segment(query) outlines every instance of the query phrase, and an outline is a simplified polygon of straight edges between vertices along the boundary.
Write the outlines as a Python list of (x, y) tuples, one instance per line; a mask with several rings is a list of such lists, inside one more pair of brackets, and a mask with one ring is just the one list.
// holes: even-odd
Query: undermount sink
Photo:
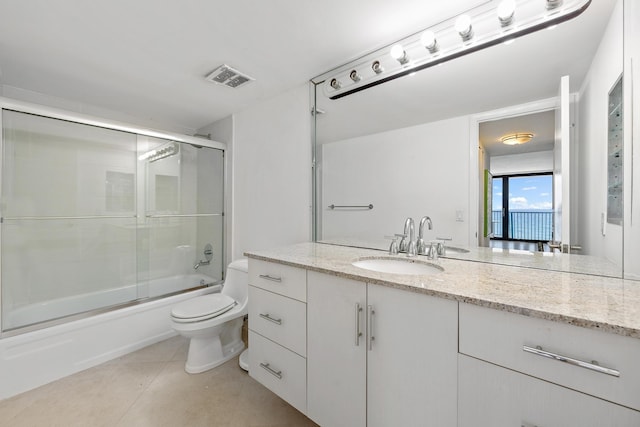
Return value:
[(395, 274), (418, 275), (430, 275), (439, 273), (445, 270), (441, 266), (409, 258), (363, 258), (353, 262), (352, 265), (356, 267), (372, 271)]

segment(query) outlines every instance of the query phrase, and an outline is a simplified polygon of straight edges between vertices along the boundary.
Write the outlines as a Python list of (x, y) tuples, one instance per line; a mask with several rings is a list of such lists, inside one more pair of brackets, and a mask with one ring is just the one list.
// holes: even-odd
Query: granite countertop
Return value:
[[(435, 262), (445, 270), (433, 275), (406, 275), (374, 272), (353, 266), (352, 261), (363, 257), (386, 258), (391, 257), (383, 251), (315, 243), (303, 243), (264, 251), (250, 251), (244, 254), (249, 258), (269, 261), (374, 284), (382, 285), (539, 318), (556, 321), (636, 338), (640, 338), (640, 282), (601, 276), (544, 270), (519, 266), (511, 266), (447, 258), (441, 258)], [(418, 261), (429, 262), (425, 256), (412, 258)], [(406, 259), (404, 254), (395, 257)]]

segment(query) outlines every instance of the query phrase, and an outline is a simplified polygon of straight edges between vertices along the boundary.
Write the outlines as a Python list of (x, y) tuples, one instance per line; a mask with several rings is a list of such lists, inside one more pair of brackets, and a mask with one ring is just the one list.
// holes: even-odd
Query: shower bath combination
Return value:
[[(39, 329), (199, 287), (199, 283), (221, 283), (223, 276), (224, 145), (190, 137), (171, 139), (103, 123), (84, 122), (71, 116), (11, 107), (2, 106), (2, 140), (1, 191), (2, 211), (0, 259), (2, 265), (0, 281), (1, 299), (2, 336), (7, 337)], [(196, 255), (196, 248), (205, 248)]]

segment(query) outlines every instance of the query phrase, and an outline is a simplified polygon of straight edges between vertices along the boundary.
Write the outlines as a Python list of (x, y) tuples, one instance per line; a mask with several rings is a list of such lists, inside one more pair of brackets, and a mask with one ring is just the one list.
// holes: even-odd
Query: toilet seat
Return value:
[(191, 323), (198, 322), (214, 318), (232, 309), (237, 303), (233, 298), (223, 294), (209, 294), (185, 301), (172, 308), (171, 315), (174, 321), (178, 323)]

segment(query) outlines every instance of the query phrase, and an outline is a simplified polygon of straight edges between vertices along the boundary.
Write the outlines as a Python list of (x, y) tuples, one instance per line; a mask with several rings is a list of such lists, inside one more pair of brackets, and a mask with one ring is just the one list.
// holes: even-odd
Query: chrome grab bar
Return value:
[(281, 277), (277, 277), (271, 276), (267, 274), (262, 274), (258, 276), (263, 279), (279, 283), (282, 282), (282, 278)]
[(543, 350), (542, 347), (538, 346), (534, 348), (524, 345), (523, 347), (523, 351), (536, 355), (580, 367), (616, 377), (620, 377), (620, 372), (614, 369), (603, 367), (599, 365), (595, 361), (587, 362), (550, 352)]
[(282, 325), (282, 319), (277, 319), (272, 317), (267, 313), (268, 314), (264, 314), (260, 313), (259, 316), (264, 319), (278, 325)]
[(362, 333), (360, 329), (360, 313), (362, 312), (362, 308), (359, 303), (355, 303), (355, 346), (359, 346), (359, 340), (362, 335)]
[(277, 371), (272, 368), (271, 368), (269, 363), (260, 363), (260, 365), (258, 365), (274, 376), (279, 379), (282, 379), (282, 371)]
[(336, 205), (332, 204), (327, 207), (333, 210), (336, 209), (345, 208), (350, 209), (348, 208), (355, 209), (368, 209), (370, 210), (374, 208), (373, 204), (365, 205)]

